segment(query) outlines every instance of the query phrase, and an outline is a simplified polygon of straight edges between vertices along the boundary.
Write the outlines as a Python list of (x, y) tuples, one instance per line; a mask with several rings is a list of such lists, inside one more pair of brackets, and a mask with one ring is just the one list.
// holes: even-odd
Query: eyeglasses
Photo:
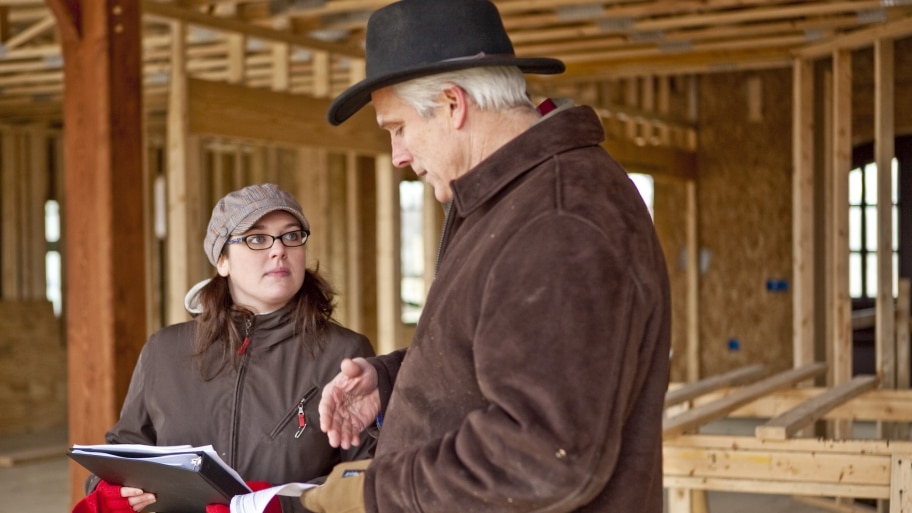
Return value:
[(297, 230), (282, 234), (278, 236), (274, 236), (267, 234), (252, 234), (243, 236), (233, 239), (227, 241), (225, 245), (229, 245), (243, 242), (252, 250), (266, 250), (271, 248), (276, 240), (280, 240), (285, 247), (299, 247), (305, 245), (310, 233), (306, 230)]

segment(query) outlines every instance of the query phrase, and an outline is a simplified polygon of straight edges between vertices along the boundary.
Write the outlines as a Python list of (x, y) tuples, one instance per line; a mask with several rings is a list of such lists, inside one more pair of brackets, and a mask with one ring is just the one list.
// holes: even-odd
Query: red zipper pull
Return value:
[(295, 438), (299, 438), (302, 434), (306, 427), (306, 420), (304, 412), (304, 400), (298, 403), (298, 411), (297, 415), (299, 428), (295, 434)]
[(250, 342), (250, 340), (249, 336), (244, 339), (244, 340), (238, 351), (238, 355), (243, 355), (246, 351)]

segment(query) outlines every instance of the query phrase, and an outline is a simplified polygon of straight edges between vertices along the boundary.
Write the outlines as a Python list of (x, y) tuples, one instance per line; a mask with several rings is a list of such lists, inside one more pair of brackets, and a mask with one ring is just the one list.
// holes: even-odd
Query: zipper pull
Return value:
[(305, 416), (304, 411), (304, 399), (298, 403), (298, 413), (297, 413), (299, 429), (297, 431), (294, 436), (297, 440), (303, 433), (307, 425)]
[(248, 348), (250, 341), (250, 332), (252, 324), (252, 318), (248, 317), (245, 322), (245, 337), (242, 344), (238, 350), (238, 355), (243, 356)]
[(238, 350), (238, 355), (242, 357), (245, 353), (248, 347), (250, 342), (250, 338), (246, 337)]

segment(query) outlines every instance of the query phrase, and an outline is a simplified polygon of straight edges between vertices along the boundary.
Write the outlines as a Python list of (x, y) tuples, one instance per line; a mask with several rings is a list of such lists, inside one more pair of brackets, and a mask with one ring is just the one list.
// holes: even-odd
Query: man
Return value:
[(516, 58), (495, 6), (487, 0), (403, 0), (374, 12), (367, 25), (367, 78), (341, 94), (329, 108), (330, 123), (340, 124), (371, 100), (378, 124), (390, 133), (394, 165), (409, 166), (434, 188), (436, 199), (448, 206), (436, 277), (409, 349), (377, 357), (344, 361), (341, 373), (325, 388), (320, 406), (321, 426), (335, 446), (357, 445), (357, 434), (377, 421), (380, 428), (375, 457), (366, 465), (339, 464), (324, 485), (302, 495), (304, 506), (318, 512), (662, 512), (661, 418), (668, 380), (670, 311), (665, 261), (647, 209), (624, 170), (599, 145), (605, 136), (598, 116), (588, 107), (561, 107), (543, 117), (527, 97), (522, 72), (558, 73), (564, 70), (560, 60)]

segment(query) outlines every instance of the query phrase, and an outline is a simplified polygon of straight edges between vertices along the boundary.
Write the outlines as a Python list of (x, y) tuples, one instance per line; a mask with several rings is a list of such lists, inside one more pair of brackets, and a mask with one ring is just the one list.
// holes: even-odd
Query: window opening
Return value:
[(46, 288), (46, 297), (52, 304), (55, 316), (60, 318), (62, 307), (62, 262), (59, 250), (60, 228), (60, 216), (59, 205), (56, 200), (50, 200), (45, 203), (45, 237), (47, 244), (47, 251), (45, 256)]
[(425, 299), (424, 266), (425, 260), (423, 238), (423, 213), (424, 191), (425, 186), (423, 182), (410, 180), (400, 182), (399, 189), (400, 202), (401, 272), (401, 282), (402, 322), (409, 324), (417, 324)]
[[(849, 170), (849, 291), (852, 299), (875, 299), (877, 294), (877, 164), (872, 162)], [(891, 167), (892, 253), (893, 266), (892, 287), (893, 296), (898, 295), (899, 255), (899, 216), (898, 159), (893, 159)]]

